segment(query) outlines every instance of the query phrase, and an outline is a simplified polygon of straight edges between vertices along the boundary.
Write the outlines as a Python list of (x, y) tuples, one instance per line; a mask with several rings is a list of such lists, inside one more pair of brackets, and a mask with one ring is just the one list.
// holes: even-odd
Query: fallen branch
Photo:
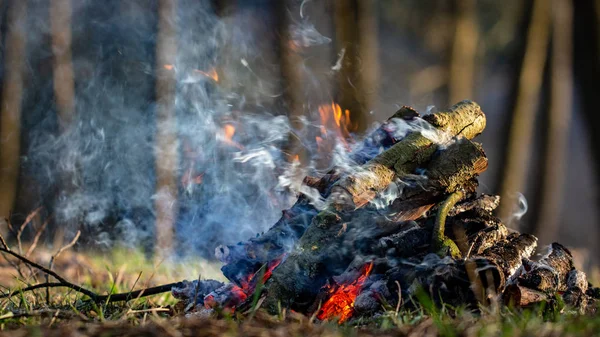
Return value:
[(30, 286), (19, 290), (20, 291), (0, 295), (0, 299), (5, 298), (9, 298), (21, 293), (43, 288), (48, 288), (63, 287), (72, 289), (89, 297), (91, 301), (98, 303), (104, 302), (109, 303), (123, 301), (127, 301), (138, 298), (145, 297), (167, 292), (170, 292), (173, 287), (181, 284), (178, 282), (132, 291), (125, 293), (101, 295), (68, 281), (55, 272), (36, 263), (21, 255), (6, 248), (0, 248), (0, 252), (11, 255), (26, 264), (43, 272), (44, 273), (53, 277), (60, 282), (48, 282)]

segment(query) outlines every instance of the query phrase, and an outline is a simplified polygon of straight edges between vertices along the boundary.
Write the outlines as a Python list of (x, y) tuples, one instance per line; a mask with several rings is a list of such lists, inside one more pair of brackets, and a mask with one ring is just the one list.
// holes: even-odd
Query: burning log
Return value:
[[(246, 242), (235, 245), (217, 247), (215, 254), (220, 261), (227, 263), (222, 269), (225, 276), (233, 282), (239, 284), (240, 279), (255, 272), (263, 264), (272, 260), (283, 253), (291, 251), (292, 247), (302, 235), (318, 212), (307, 195), (300, 194), (296, 203), (289, 209), (284, 211), (279, 221), (265, 233)], [(412, 108), (405, 106), (400, 109), (378, 128), (370, 134), (350, 156), (357, 164), (363, 164), (380, 154), (382, 150), (387, 149), (405, 137), (405, 130), (422, 128), (423, 120), (418, 118), (419, 114)], [(307, 176), (304, 180), (303, 184), (316, 190), (322, 199), (329, 197), (331, 187), (339, 180), (341, 173), (336, 168), (320, 178)], [(404, 124), (400, 128), (398, 124)]]
[[(342, 272), (352, 259), (352, 252), (343, 247), (343, 241), (353, 241), (354, 238), (344, 235), (356, 224), (351, 221), (356, 212), (350, 210), (362, 207), (392, 183), (393, 179), (397, 177), (401, 179), (413, 175), (418, 167), (426, 162), (432, 161), (425, 171), (431, 178), (430, 186), (435, 192), (426, 191), (420, 185), (421, 193), (438, 194), (442, 195), (458, 188), (474, 191), (477, 184), (472, 179), (487, 167), (487, 161), (481, 147), (465, 139), (458, 139), (435, 156), (438, 146), (431, 139), (427, 138), (421, 133), (414, 132), (409, 134), (389, 149), (364, 165), (358, 174), (347, 176), (339, 180), (333, 187), (329, 198), (330, 206), (316, 216), (298, 243), (298, 250), (291, 253), (287, 261), (278, 268), (267, 286), (269, 295), (264, 303), (274, 312), (280, 303), (284, 307), (291, 307), (296, 310), (305, 310), (316, 296), (328, 277)], [(462, 135), (470, 139), (480, 133), (485, 125), (485, 118), (478, 105), (469, 101), (463, 101), (452, 108), (450, 112), (439, 113), (437, 117), (425, 116), (433, 127), (439, 128), (437, 132), (446, 135), (450, 141), (452, 136)], [(453, 155), (452, 160), (448, 160), (447, 154)]]

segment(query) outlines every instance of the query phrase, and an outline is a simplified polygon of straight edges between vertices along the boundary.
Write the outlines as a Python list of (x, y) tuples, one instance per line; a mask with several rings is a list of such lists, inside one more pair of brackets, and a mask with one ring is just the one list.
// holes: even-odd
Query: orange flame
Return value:
[(233, 137), (235, 133), (235, 128), (234, 126), (230, 124), (226, 124), (224, 127), (224, 136), (227, 141), (231, 142)]
[(217, 72), (216, 69), (213, 68), (207, 72), (196, 69), (194, 71), (196, 72), (212, 79), (216, 82), (220, 81), (219, 80), (219, 77)]
[(174, 68), (175, 67), (171, 64), (166, 64), (162, 67), (164, 67), (164, 69), (169, 70), (173, 70)]
[[(350, 111), (347, 109), (343, 110), (338, 103), (331, 102), (331, 103), (321, 105), (317, 108), (320, 115), (321, 123), (320, 132), (321, 130), (321, 140), (327, 137), (327, 130), (333, 131), (336, 137), (343, 142), (346, 147), (349, 146), (346, 140), (350, 137), (350, 131), (354, 129), (350, 119)], [(319, 140), (316, 142), (320, 143), (322, 141)]]
[(334, 318), (339, 318), (338, 323), (341, 324), (352, 316), (354, 312), (354, 304), (356, 297), (360, 294), (363, 285), (371, 272), (374, 264), (371, 262), (363, 267), (363, 273), (355, 280), (347, 284), (328, 286), (328, 292), (330, 295), (327, 301), (323, 305), (317, 317), (320, 320), (328, 320)]
[(225, 124), (223, 128), (222, 141), (227, 144), (234, 146), (241, 150), (243, 150), (243, 145), (242, 145), (237, 142), (233, 140), (233, 136), (235, 135), (236, 129), (233, 125), (229, 124)]

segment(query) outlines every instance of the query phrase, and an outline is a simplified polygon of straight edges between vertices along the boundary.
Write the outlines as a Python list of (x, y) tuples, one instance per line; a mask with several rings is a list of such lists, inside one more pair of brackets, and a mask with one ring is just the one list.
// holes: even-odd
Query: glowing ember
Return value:
[(204, 173), (196, 174), (194, 174), (194, 170), (193, 167), (189, 167), (182, 176), (181, 179), (181, 183), (184, 188), (189, 192), (190, 192), (194, 185), (198, 185), (202, 184), (204, 175)]
[(162, 67), (164, 67), (164, 69), (169, 70), (173, 70), (174, 68), (174, 66), (170, 64), (166, 64)]
[(373, 268), (373, 263), (371, 262), (363, 267), (363, 272), (357, 279), (352, 282), (345, 284), (330, 286), (328, 292), (330, 295), (327, 301), (323, 305), (317, 317), (319, 320), (328, 320), (334, 318), (339, 318), (338, 323), (341, 324), (352, 316), (354, 312), (354, 304), (356, 297), (360, 294), (363, 285)]
[(270, 278), (274, 269), (282, 262), (286, 255), (284, 254), (268, 263), (261, 278), (259, 278), (262, 271), (260, 270), (253, 274), (248, 276), (246, 280), (243, 280), (239, 286), (238, 285), (228, 284), (226, 287), (226, 294), (214, 292), (208, 295), (204, 299), (204, 304), (205, 308), (221, 307), (228, 310), (230, 312), (234, 312), (235, 308), (236, 307), (247, 299), (254, 291), (259, 282), (263, 284)]
[(216, 82), (220, 81), (219, 80), (219, 78), (218, 74), (215, 69), (212, 69), (207, 72), (202, 71), (197, 69), (194, 69), (194, 71), (200, 74), (212, 79)]

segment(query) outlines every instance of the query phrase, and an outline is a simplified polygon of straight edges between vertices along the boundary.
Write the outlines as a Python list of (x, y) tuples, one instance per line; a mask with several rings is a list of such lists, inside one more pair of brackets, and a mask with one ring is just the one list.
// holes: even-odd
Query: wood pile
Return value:
[[(225, 263), (222, 269), (230, 284), (207, 281), (184, 282), (173, 290), (174, 295), (204, 314), (223, 309), (231, 311), (246, 309), (259, 298), (261, 307), (273, 313), (289, 309), (325, 320), (336, 319), (340, 322), (353, 318), (378, 315), (387, 307), (410, 306), (421, 292), (427, 295), (436, 303), (475, 308), (499, 303), (522, 307), (562, 300), (567, 307), (580, 312), (595, 311), (599, 290), (589, 284), (585, 274), (575, 268), (570, 251), (557, 242), (537, 254), (537, 237), (508, 229), (493, 213), (500, 201), (499, 197), (477, 193), (478, 175), (486, 170), (488, 161), (481, 145), (471, 140), (484, 131), (486, 119), (479, 105), (471, 101), (461, 101), (448, 110), (422, 116), (411, 107), (403, 107), (372, 133), (350, 155), (356, 166), (350, 169), (335, 168), (321, 177), (305, 177), (304, 184), (311, 193), (299, 194), (297, 202), (289, 209), (283, 211), (280, 220), (265, 233), (242, 243), (219, 247), (215, 255)], [(326, 203), (313, 202), (317, 193)]]

